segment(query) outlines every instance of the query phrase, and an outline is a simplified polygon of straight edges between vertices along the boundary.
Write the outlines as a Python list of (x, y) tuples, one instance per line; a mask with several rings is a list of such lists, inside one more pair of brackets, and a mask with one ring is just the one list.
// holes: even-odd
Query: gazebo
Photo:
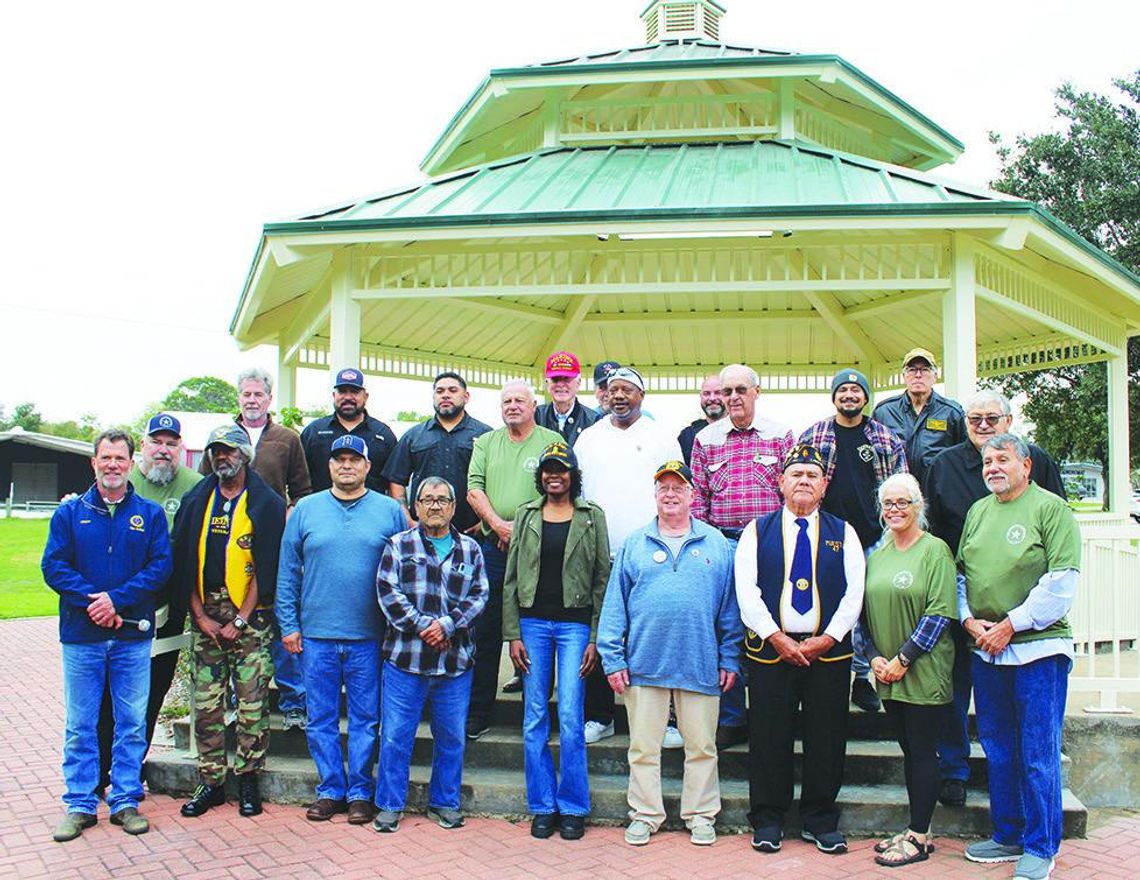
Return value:
[(823, 391), (837, 367), (855, 364), (870, 376), (875, 392), (899, 386), (900, 355), (917, 345), (941, 354), (946, 394), (960, 399), (972, 392), (979, 376), (1107, 360), (1109, 377), (1111, 510), (1124, 518), (1129, 496), (1126, 339), (1140, 332), (1140, 279), (1036, 205), (995, 191), (945, 182), (929, 172), (960, 155), (964, 145), (903, 99), (837, 55), (803, 55), (727, 44), (718, 36), (724, 9), (713, 0), (653, 0), (644, 11), (646, 45), (490, 72), (450, 121), (421, 164), (427, 180), (265, 226), (230, 329), (239, 346), (277, 345), (280, 404), (292, 404), (297, 367), (332, 371), (352, 364), (372, 375), (427, 379), (443, 368), (460, 368), (473, 385), (493, 386), (518, 375), (536, 378), (549, 351), (568, 346), (589, 364), (609, 357), (638, 367), (655, 391), (691, 391), (712, 367), (741, 360), (758, 369), (766, 392)]

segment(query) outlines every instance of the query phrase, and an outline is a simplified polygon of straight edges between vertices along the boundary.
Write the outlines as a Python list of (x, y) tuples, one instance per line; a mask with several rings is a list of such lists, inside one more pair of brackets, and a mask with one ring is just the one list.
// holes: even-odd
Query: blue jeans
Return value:
[(110, 639), (99, 642), (62, 644), (66, 720), (63, 756), (64, 802), (69, 813), (96, 814), (98, 799), (94, 792), (101, 776), (97, 727), (105, 683), (109, 688), (113, 705), (114, 727), (110, 773), (110, 787), (106, 800), (112, 813), (131, 807), (137, 808), (142, 795), (141, 769), (146, 750), (146, 710), (149, 693), (151, 639), (127, 640)]
[(970, 749), (968, 717), (972, 688), (971, 668), (973, 653), (973, 644), (959, 624), (952, 621), (950, 633), (954, 643), (955, 655), (952, 671), (952, 683), (953, 701), (945, 717), (946, 721), (937, 744), (940, 774), (943, 780), (968, 781), (970, 773), (968, 760)]
[[(307, 688), (307, 743), (320, 778), (316, 791), (316, 798), (372, 801), (374, 792), (373, 775), (377, 755), (380, 702), (379, 644), (372, 640), (340, 640), (304, 638), (301, 656)], [(340, 741), (339, 720), (339, 699), (342, 681), (345, 689), (348, 720), (347, 756), (347, 775)]]
[(429, 807), (459, 810), (460, 792), (465, 744), (465, 725), (471, 692), (472, 672), (470, 668), (456, 677), (419, 675), (401, 670), (391, 663), (385, 662), (382, 674), (382, 725), (380, 754), (375, 803), (378, 809), (403, 812), (408, 790), (411, 758), (417, 729), (425, 704), (430, 702), (430, 725), (433, 741), (432, 771), (429, 789)]
[[(729, 691), (721, 694), (718, 727), (744, 727), (748, 722), (746, 707), (747, 664), (742, 664), (742, 668)], [(734, 556), (738, 545), (737, 540), (727, 538)], [(743, 654), (743, 635), (741, 641), (741, 650)]]
[(278, 708), (282, 713), (297, 710), (304, 712), (306, 708), (304, 681), (301, 656), (289, 653), (282, 644), (279, 626), (274, 619), (273, 632), (269, 647), (274, 669), (274, 678), (278, 691)]
[(988, 760), (990, 805), (995, 841), (1004, 845), (1022, 845), (1026, 853), (1051, 860), (1058, 852), (1062, 835), (1061, 741), (1070, 659), (1058, 654), (1020, 666), (996, 666), (973, 655), (972, 667), (979, 736)]
[(480, 542), (489, 589), (488, 598), (483, 610), (473, 624), (475, 655), (472, 689), (469, 708), (472, 719), (481, 723), (488, 723), (493, 719), (503, 645), (502, 634), (502, 611), (503, 585), (506, 563), (506, 554), (497, 547), (497, 538), (493, 534), (489, 537), (483, 537)]
[[(586, 624), (524, 617), (520, 619), (521, 636), (530, 661), (530, 671), (522, 677), (524, 702), (523, 734), (524, 738), (524, 765), (529, 809), (531, 813), (584, 816), (591, 812), (583, 713), (584, 681), (579, 675), (579, 668), (589, 640), (590, 627)], [(557, 779), (548, 742), (550, 725), (548, 697), (555, 668), (557, 672), (560, 759)]]

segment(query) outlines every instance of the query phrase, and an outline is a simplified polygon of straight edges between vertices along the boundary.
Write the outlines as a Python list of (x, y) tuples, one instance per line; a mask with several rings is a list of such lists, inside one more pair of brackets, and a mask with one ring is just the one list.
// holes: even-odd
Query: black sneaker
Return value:
[(256, 772), (237, 775), (239, 794), (239, 815), (246, 817), (250, 817), (261, 814), (263, 810), (259, 786), (258, 776)]
[(882, 710), (882, 703), (873, 686), (869, 680), (861, 678), (856, 678), (853, 683), (851, 694), (851, 701), (860, 709), (869, 713), (876, 713)]
[(754, 830), (752, 842), (752, 848), (760, 852), (771, 853), (778, 852), (782, 847), (783, 830), (775, 826), (764, 826)]
[(945, 779), (942, 781), (938, 800), (944, 805), (950, 807), (961, 807), (965, 805), (967, 798), (967, 791), (965, 781), (956, 779)]
[(805, 829), (801, 831), (801, 838), (806, 841), (814, 843), (819, 851), (829, 854), (843, 854), (848, 852), (848, 845), (844, 836), (839, 831), (820, 832), (814, 833)]
[(189, 801), (182, 805), (180, 812), (183, 817), (198, 817), (204, 814), (212, 807), (224, 805), (226, 801), (224, 785), (213, 785), (204, 783), (199, 785)]
[(561, 817), (560, 837), (566, 840), (574, 840), (581, 839), (585, 833), (585, 817), (580, 815), (570, 815)]
[(539, 839), (546, 839), (551, 837), (559, 827), (560, 823), (560, 817), (557, 812), (550, 814), (535, 814), (532, 820), (530, 832), (532, 837)]
[(477, 740), (487, 733), (490, 728), (488, 723), (480, 719), (474, 718), (468, 718), (465, 727), (465, 735), (467, 740), (473, 741)]

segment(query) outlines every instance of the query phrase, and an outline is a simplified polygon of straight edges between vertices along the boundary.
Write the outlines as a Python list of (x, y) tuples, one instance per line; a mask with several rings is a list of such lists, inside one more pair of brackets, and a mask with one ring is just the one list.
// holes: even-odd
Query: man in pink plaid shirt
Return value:
[[(756, 518), (780, 509), (782, 502), (778, 485), (785, 457), (796, 441), (788, 426), (758, 414), (755, 406), (760, 393), (758, 374), (745, 364), (732, 364), (721, 370), (720, 391), (728, 416), (702, 429), (694, 440), (691, 465), (694, 489), (693, 516), (717, 528), (735, 544), (744, 526)], [(718, 749), (747, 741), (748, 731), (745, 709), (745, 689), (739, 677), (732, 690), (722, 696), (717, 741)]]

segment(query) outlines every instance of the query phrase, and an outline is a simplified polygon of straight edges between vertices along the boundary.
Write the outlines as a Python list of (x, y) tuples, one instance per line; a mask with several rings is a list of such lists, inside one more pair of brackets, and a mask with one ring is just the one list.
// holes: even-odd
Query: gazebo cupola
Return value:
[(725, 12), (725, 8), (710, 0), (654, 0), (640, 15), (646, 26), (646, 43), (650, 44), (670, 40), (703, 39), (719, 41), (720, 20)]

